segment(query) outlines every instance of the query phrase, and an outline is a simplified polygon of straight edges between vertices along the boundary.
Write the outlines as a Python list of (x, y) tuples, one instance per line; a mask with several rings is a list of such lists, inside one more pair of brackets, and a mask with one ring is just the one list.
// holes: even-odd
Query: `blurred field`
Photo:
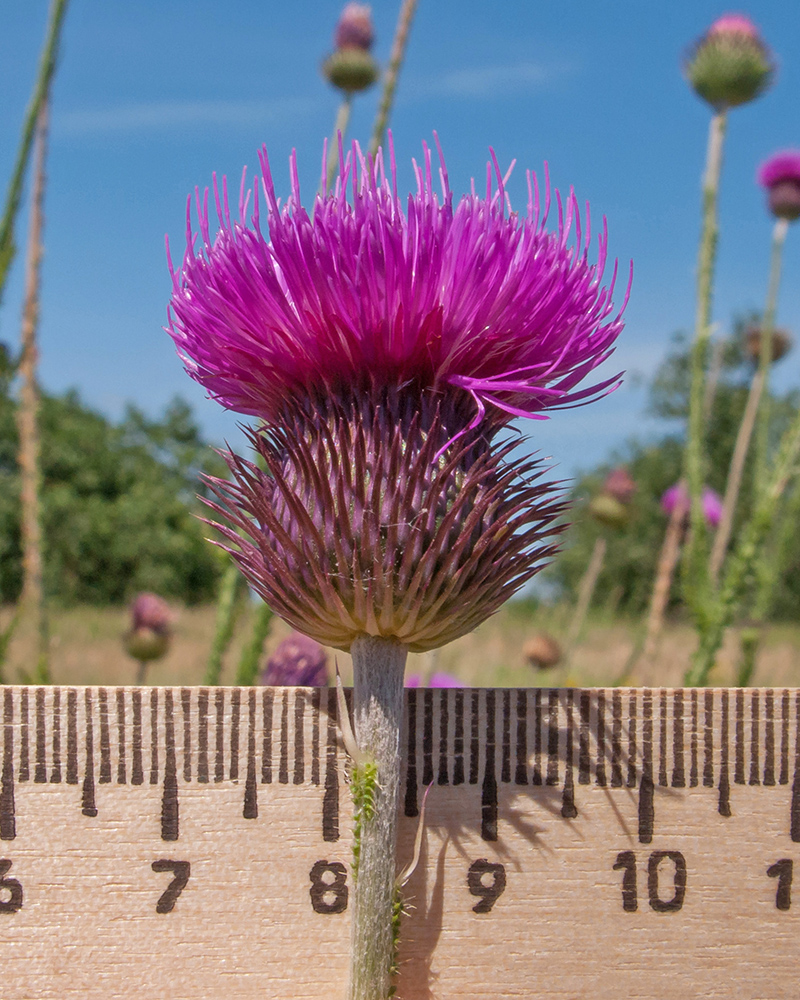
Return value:
[[(539, 672), (526, 665), (521, 650), (526, 639), (542, 628), (558, 637), (564, 634), (569, 608), (534, 608), (523, 602), (512, 602), (476, 631), (434, 654), (410, 655), (407, 673), (428, 676), (435, 670), (451, 673), (470, 686), (509, 686), (610, 685), (618, 679), (632, 649), (639, 623), (591, 616), (569, 665)], [(80, 608), (54, 612), (51, 621), (51, 663), (53, 682), (67, 684), (133, 684), (137, 665), (122, 649), (120, 637), (127, 626), (127, 609)], [(151, 665), (148, 683), (183, 685), (203, 683), (214, 624), (214, 607), (178, 609), (173, 644), (164, 659)], [(767, 632), (754, 682), (759, 685), (800, 686), (800, 626), (778, 625)], [(668, 625), (656, 661), (641, 666), (630, 684), (679, 685), (695, 639), (688, 625)], [(30, 643), (21, 634), (11, 643), (4, 678), (11, 683), (31, 679)], [(721, 685), (734, 684), (738, 654), (737, 636), (730, 632), (710, 683)], [(240, 649), (249, 634), (251, 610), (240, 619), (225, 664), (222, 683), (233, 682)], [(267, 653), (289, 632), (287, 625), (275, 619), (267, 647)], [(346, 683), (350, 675), (350, 657), (338, 651), (330, 651), (336, 656)], [(8, 622), (11, 611), (0, 608), (0, 623)]]

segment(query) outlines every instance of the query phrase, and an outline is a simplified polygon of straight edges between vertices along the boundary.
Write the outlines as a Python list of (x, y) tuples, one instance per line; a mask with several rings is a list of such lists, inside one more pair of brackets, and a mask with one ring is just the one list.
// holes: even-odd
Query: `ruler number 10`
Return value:
[[(655, 851), (650, 854), (647, 867), (648, 875), (647, 881), (649, 902), (652, 909), (657, 912), (676, 912), (682, 908), (686, 891), (687, 869), (685, 858), (680, 851)], [(638, 899), (636, 857), (634, 851), (626, 850), (618, 854), (613, 869), (622, 871), (622, 902), (624, 912), (636, 912), (638, 908)], [(662, 897), (660, 887), (660, 870), (663, 861), (671, 861), (673, 865), (673, 896), (667, 900)]]

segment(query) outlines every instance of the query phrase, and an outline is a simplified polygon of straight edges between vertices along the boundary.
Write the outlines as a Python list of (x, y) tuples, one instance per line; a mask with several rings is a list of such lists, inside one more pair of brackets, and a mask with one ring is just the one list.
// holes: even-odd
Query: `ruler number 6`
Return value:
[(174, 877), (158, 901), (156, 907), (156, 912), (162, 914), (171, 912), (174, 908), (176, 900), (186, 885), (190, 876), (190, 862), (165, 859), (160, 859), (152, 863), (151, 867), (153, 871), (158, 873), (168, 871), (173, 873)]
[(10, 899), (0, 899), (0, 912), (16, 912), (21, 908), (23, 900), (23, 891), (21, 883), (17, 879), (5, 877), (13, 862), (8, 859), (0, 859), (0, 893), (10, 892)]

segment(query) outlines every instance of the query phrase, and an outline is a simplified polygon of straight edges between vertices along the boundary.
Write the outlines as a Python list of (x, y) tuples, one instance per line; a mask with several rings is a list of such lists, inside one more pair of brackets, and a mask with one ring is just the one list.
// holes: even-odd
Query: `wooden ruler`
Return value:
[[(537, 689), (408, 690), (399, 853), (401, 865), (410, 859), (423, 791), (430, 783), (421, 863), (407, 886), (409, 913), (403, 926), (399, 996), (408, 1000), (505, 1000), (509, 998), (640, 1000), (797, 1000), (800, 951), (800, 884), (793, 899), (793, 864), (800, 856), (800, 690)], [(3, 736), (0, 799), (0, 997), (4, 1000), (218, 1000), (336, 1000), (344, 995), (349, 933), (350, 807), (333, 690), (270, 688), (115, 688), (7, 687), (2, 689)]]

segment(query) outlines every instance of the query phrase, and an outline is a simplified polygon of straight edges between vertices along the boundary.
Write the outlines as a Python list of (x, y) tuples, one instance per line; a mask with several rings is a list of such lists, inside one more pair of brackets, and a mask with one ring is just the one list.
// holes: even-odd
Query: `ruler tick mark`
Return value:
[[(796, 735), (794, 772), (791, 795), (790, 820), (790, 833), (792, 842), (800, 842), (800, 737)], [(795, 730), (796, 734), (800, 731), (800, 690), (795, 694)]]
[(437, 784), (441, 786), (449, 784), (448, 765), (449, 712), (449, 693), (446, 689), (441, 694), (439, 724), (440, 722), (438, 773), (437, 778)]
[(89, 817), (97, 817), (97, 810), (95, 796), (95, 791), (93, 750), (93, 702), (90, 689), (88, 687), (85, 692), (85, 710), (86, 718), (85, 741), (85, 769), (82, 793), (82, 815)]
[(144, 781), (143, 764), (142, 704), (142, 690), (137, 688), (132, 692), (133, 716), (132, 745), (132, 770), (131, 781), (133, 785), (142, 785)]
[(558, 755), (559, 741), (558, 718), (558, 691), (552, 688), (548, 693), (548, 755), (547, 772), (545, 781), (548, 786), (558, 786)]
[(181, 701), (183, 717), (183, 732), (184, 736), (183, 745), (183, 779), (187, 782), (191, 782), (192, 772), (192, 740), (191, 689), (185, 687), (181, 689)]
[(515, 785), (528, 785), (527, 764), (528, 753), (527, 738), (527, 692), (520, 688), (517, 692), (517, 719), (516, 742), (516, 760)]
[(765, 754), (763, 784), (769, 786), (775, 786), (775, 736), (774, 713), (774, 695), (771, 690), (766, 692), (765, 697)]
[(745, 779), (744, 774), (745, 752), (744, 721), (744, 689), (738, 689), (736, 693), (736, 716), (735, 739), (735, 763), (734, 780), (736, 784), (745, 784)]
[(125, 715), (126, 711), (125, 698), (125, 692), (123, 688), (117, 688), (116, 695), (117, 720), (118, 732), (118, 746), (119, 750), (117, 780), (117, 784), (126, 784), (127, 780), (126, 765), (126, 726)]
[(759, 693), (756, 689), (750, 692), (751, 702), (751, 757), (750, 764), (749, 785), (757, 785), (760, 783), (759, 766)]
[(248, 693), (248, 719), (247, 770), (243, 808), (243, 818), (248, 819), (254, 819), (258, 817), (258, 807), (256, 773), (256, 750), (255, 727), (256, 705), (256, 690), (252, 686)]
[[(339, 788), (337, 758), (337, 690), (331, 687), (328, 691), (326, 744), (326, 758), (325, 781), (322, 810), (322, 822), (323, 842), (337, 842), (339, 838)], [(408, 809), (408, 795), (411, 779), (410, 770), (407, 774), (406, 809)], [(416, 771), (414, 771), (413, 786), (416, 795)]]
[(731, 817), (729, 769), (729, 692), (725, 689), (722, 693), (721, 728), (721, 760), (719, 790), (718, 811), (720, 815), (726, 818)]
[(304, 760), (304, 724), (305, 702), (305, 693), (297, 690), (294, 695), (295, 699), (294, 712), (295, 739), (294, 744), (294, 767), (293, 784), (298, 785), (304, 782), (305, 765)]
[(422, 784), (426, 787), (434, 781), (433, 763), (433, 689), (423, 689), (423, 769)]
[(638, 824), (638, 838), (640, 843), (647, 844), (652, 842), (654, 823), (654, 787), (652, 767), (652, 751), (653, 731), (652, 708), (652, 692), (646, 688), (643, 694), (642, 769), (639, 791)]
[(45, 718), (45, 691), (44, 687), (38, 687), (35, 692), (36, 716), (36, 760), (34, 772), (34, 783), (43, 783), (47, 782), (46, 765), (46, 741)]
[(531, 783), (535, 786), (540, 786), (542, 782), (541, 755), (542, 753), (542, 688), (536, 688), (534, 692), (534, 762)]
[(572, 819), (577, 817), (578, 812), (575, 804), (574, 793), (573, 758), (574, 730), (574, 692), (571, 688), (566, 691), (566, 717), (567, 723), (565, 761), (565, 780), (562, 795), (561, 816), (566, 819)]
[[(409, 688), (407, 706), (407, 748), (406, 785), (404, 807), (405, 816), (412, 817), (418, 816), (417, 789), (417, 752), (416, 741), (417, 719), (417, 690)], [(326, 785), (331, 772), (330, 755), (330, 741), (331, 737), (329, 731), (328, 772), (326, 776)], [(329, 705), (331, 700), (329, 695)]]
[(23, 688), (21, 697), (20, 708), (20, 757), (19, 780), (20, 782), (29, 780), (29, 720), (28, 712), (29, 706), (28, 688)]
[(14, 749), (14, 714), (13, 693), (11, 689), (7, 687), (4, 692), (4, 732), (2, 774), (0, 778), (0, 839), (4, 841), (14, 840), (16, 835), (15, 816), (14, 783), (13, 753)]
[(61, 750), (61, 688), (56, 686), (53, 690), (53, 718), (52, 741), (52, 768), (50, 778), (50, 783), (61, 783), (62, 779)]
[(616, 689), (612, 694), (611, 776), (611, 787), (617, 788), (622, 786), (622, 693)]
[(683, 707), (683, 692), (679, 690), (673, 694), (673, 759), (672, 786), (678, 788), (685, 788), (684, 755), (684, 730)]
[(779, 782), (782, 785), (788, 784), (789, 760), (789, 736), (790, 714), (790, 696), (788, 690), (783, 690), (781, 701), (782, 706), (781, 711), (781, 760)]
[(224, 778), (224, 722), (225, 690), (222, 688), (218, 688), (215, 693), (215, 756), (214, 783), (222, 782)]
[(177, 841), (179, 832), (179, 813), (175, 737), (175, 730), (173, 706), (173, 690), (168, 688), (165, 692), (165, 769), (162, 799), (161, 822), (161, 838), (165, 841)]
[(104, 688), (99, 688), (100, 719), (100, 764), (99, 783), (103, 784), (111, 782), (110, 742), (108, 712), (108, 691)]
[(502, 726), (502, 750), (501, 781), (504, 783), (510, 783), (511, 779), (511, 720), (510, 701), (511, 691), (507, 689), (502, 692), (503, 699)]
[(77, 719), (77, 690), (71, 687), (67, 692), (67, 763), (66, 778), (67, 784), (78, 784)]
[(464, 771), (464, 693), (463, 689), (457, 689), (455, 693), (454, 720), (454, 752), (453, 785), (460, 785), (464, 783), (465, 776)]
[(691, 690), (691, 726), (690, 749), (690, 776), (689, 783), (690, 787), (697, 787), (699, 775), (698, 774), (698, 693), (696, 689)]
[(596, 732), (597, 746), (595, 768), (595, 774), (596, 784), (600, 787), (606, 787), (607, 783), (606, 768), (606, 756), (605, 691), (601, 690), (597, 694), (597, 727)]
[(495, 735), (496, 721), (495, 717), (496, 703), (496, 693), (492, 688), (484, 691), (486, 718), (485, 767), (481, 799), (481, 836), (483, 840), (496, 841), (498, 836), (497, 824), (498, 816), (497, 781), (495, 771)]
[(262, 694), (263, 737), (262, 750), (262, 767), (261, 782), (267, 784), (272, 783), (272, 743), (273, 709), (274, 696), (272, 690), (266, 687)]
[(288, 774), (288, 691), (284, 691), (282, 698), (281, 715), (280, 744), (280, 754), (278, 778), (279, 783), (284, 784), (288, 784), (289, 779)]
[(234, 688), (232, 693), (231, 706), (230, 762), (229, 765), (229, 776), (230, 780), (237, 781), (239, 776), (239, 740), (240, 718), (241, 688)]
[(209, 780), (208, 737), (208, 724), (209, 692), (207, 688), (201, 688), (198, 694), (198, 748), (197, 777), (198, 783), (206, 784)]

